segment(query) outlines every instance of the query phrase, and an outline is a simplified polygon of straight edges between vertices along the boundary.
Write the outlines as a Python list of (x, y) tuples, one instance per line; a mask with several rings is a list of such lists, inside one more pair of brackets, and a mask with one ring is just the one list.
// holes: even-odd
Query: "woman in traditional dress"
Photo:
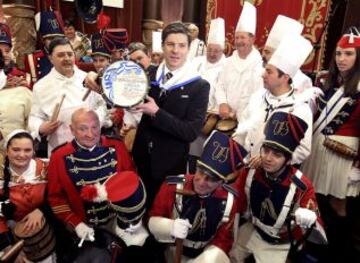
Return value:
[[(11, 132), (5, 139), (6, 156), (0, 181), (0, 250), (5, 253), (14, 243), (14, 226), (20, 222), (24, 236), (28, 236), (32, 233), (36, 233), (44, 225), (45, 217), (48, 213), (46, 206), (47, 168), (47, 163), (42, 160), (33, 158), (34, 152), (34, 142), (30, 133), (24, 130), (17, 129)], [(50, 248), (48, 253), (39, 250), (39, 260), (32, 260), (32, 262), (56, 262), (55, 255)], [(23, 262), (28, 255), (21, 252), (15, 262)], [(30, 253), (37, 253), (35, 250)], [(51, 248), (54, 249), (54, 243)]]
[(304, 163), (302, 170), (312, 182), (316, 192), (325, 202), (320, 207), (327, 229), (330, 246), (334, 245), (334, 249), (343, 261), (348, 252), (341, 253), (341, 247), (348, 249), (351, 245), (350, 231), (349, 211), (347, 207), (348, 200), (359, 195), (360, 190), (359, 149), (360, 125), (360, 105), (359, 101), (360, 95), (360, 34), (356, 28), (352, 27), (337, 43), (334, 60), (329, 70), (329, 75), (324, 87), (324, 96), (320, 97), (318, 114), (313, 126), (312, 154)]

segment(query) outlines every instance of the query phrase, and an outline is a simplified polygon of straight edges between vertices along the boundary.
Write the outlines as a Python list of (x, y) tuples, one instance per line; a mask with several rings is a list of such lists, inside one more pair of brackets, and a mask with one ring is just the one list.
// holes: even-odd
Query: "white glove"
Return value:
[(139, 230), (142, 225), (142, 220), (141, 220), (135, 225), (130, 224), (130, 226), (124, 230), (126, 231), (124, 232), (132, 233), (130, 234), (137, 232), (138, 228)]
[(356, 183), (360, 181), (360, 169), (358, 168), (353, 166), (350, 171), (349, 176), (350, 183)]
[(122, 229), (117, 226), (115, 228), (115, 232), (125, 243), (128, 246), (134, 245), (135, 246), (143, 246), (146, 240), (146, 239), (149, 235), (146, 229), (140, 224), (138, 228), (136, 229), (136, 233), (130, 233), (125, 230)]
[(309, 228), (316, 222), (317, 216), (315, 212), (311, 210), (304, 208), (298, 208), (295, 212), (295, 220), (298, 225), (303, 228)]
[(193, 226), (190, 224), (188, 219), (182, 219), (178, 218), (174, 220), (173, 223), (171, 231), (171, 235), (176, 238), (183, 239), (185, 239), (188, 234), (189, 229)]
[(95, 240), (95, 236), (94, 229), (86, 225), (85, 223), (81, 222), (75, 227), (75, 231), (77, 235), (80, 239), (89, 241), (93, 242)]

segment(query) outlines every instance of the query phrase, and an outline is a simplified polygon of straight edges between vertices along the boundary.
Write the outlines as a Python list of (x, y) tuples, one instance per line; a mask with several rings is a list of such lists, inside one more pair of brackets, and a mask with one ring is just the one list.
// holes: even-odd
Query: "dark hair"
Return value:
[(188, 41), (188, 45), (190, 46), (191, 40), (191, 34), (188, 28), (181, 22), (174, 22), (167, 25), (162, 32), (162, 43), (164, 43), (167, 37), (171, 34), (183, 34), (187, 36)]
[(2, 51), (0, 49), (0, 70), (3, 69), (4, 69), (5, 65), (5, 63)]
[[(281, 77), (286, 74), (286, 73), (281, 70), (280, 69), (276, 67), (278, 73), (278, 77)], [(291, 85), (292, 83), (292, 79), (289, 75), (288, 84)]]
[(275, 144), (268, 142), (266, 142), (262, 144), (261, 148), (263, 147), (267, 147), (272, 149), (273, 151), (283, 154), (285, 158), (286, 159), (285, 164), (290, 160), (292, 159), (292, 154), (286, 151), (282, 148), (278, 146)]
[[(346, 96), (351, 96), (356, 94), (357, 92), (357, 87), (360, 80), (360, 48), (355, 48), (356, 52), (356, 57), (354, 65), (350, 70), (343, 80), (344, 89), (344, 92)], [(325, 91), (335, 87), (339, 85), (339, 75), (340, 73), (336, 64), (336, 59), (335, 61), (336, 53), (336, 48), (329, 68), (329, 74), (324, 86)]]
[[(1, 197), (0, 198), (1, 201), (5, 201), (9, 199), (9, 185), (11, 177), (10, 168), (10, 163), (8, 157), (6, 155), (5, 159), (3, 171), (4, 176), (3, 193)], [(26, 138), (32, 141), (33, 147), (34, 145), (34, 140), (30, 134), (26, 132), (20, 132), (15, 135), (7, 142), (7, 146), (5, 147), (9, 148), (9, 146), (14, 139), (19, 139)], [(6, 209), (4, 210), (5, 206), (2, 210), (2, 211), (7, 219), (11, 218), (15, 208), (14, 207), (13, 205), (6, 206)]]
[(64, 20), (64, 27), (71, 27), (71, 26), (75, 28), (74, 20), (72, 19), (68, 19)]
[(73, 50), (73, 49), (70, 42), (67, 38), (63, 37), (56, 37), (52, 40), (51, 41), (49, 45), (49, 49), (48, 49), (50, 56), (55, 48), (56, 47), (60, 45), (70, 45), (72, 50)]
[(131, 42), (128, 46), (128, 54), (130, 55), (136, 51), (140, 50), (144, 52), (147, 56), (148, 52), (148, 50), (146, 46), (142, 43), (140, 42)]

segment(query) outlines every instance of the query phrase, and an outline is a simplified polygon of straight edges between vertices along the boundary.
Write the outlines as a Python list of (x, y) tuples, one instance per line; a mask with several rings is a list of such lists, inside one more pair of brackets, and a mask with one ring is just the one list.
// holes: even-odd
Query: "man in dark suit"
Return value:
[(151, 87), (146, 102), (136, 107), (138, 111), (143, 113), (137, 132), (133, 148), (133, 155), (138, 171), (144, 182), (148, 193), (148, 205), (151, 205), (154, 198), (166, 176), (186, 173), (186, 164), (189, 148), (189, 143), (196, 139), (202, 127), (206, 112), (209, 94), (209, 83), (201, 78), (194, 67), (186, 60), (189, 50), (191, 39), (190, 33), (184, 24), (176, 22), (165, 27), (162, 33), (162, 46), (164, 54), (164, 60), (153, 74), (150, 74)]

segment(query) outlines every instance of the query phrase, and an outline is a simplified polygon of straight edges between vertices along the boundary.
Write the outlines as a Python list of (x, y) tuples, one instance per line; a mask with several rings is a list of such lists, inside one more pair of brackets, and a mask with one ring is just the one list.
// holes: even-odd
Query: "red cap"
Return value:
[(351, 27), (350, 29), (350, 33), (347, 33), (343, 35), (340, 39), (337, 44), (338, 47), (345, 48), (356, 48), (360, 47), (360, 34), (356, 27)]
[(81, 191), (81, 195), (82, 199), (92, 202), (102, 202), (107, 200), (113, 202), (117, 202), (125, 199), (132, 195), (137, 189), (139, 185), (140, 181), (138, 176), (135, 172), (131, 171), (124, 171), (116, 174), (110, 177), (102, 184), (99, 183), (91, 185), (87, 185), (83, 187)]

